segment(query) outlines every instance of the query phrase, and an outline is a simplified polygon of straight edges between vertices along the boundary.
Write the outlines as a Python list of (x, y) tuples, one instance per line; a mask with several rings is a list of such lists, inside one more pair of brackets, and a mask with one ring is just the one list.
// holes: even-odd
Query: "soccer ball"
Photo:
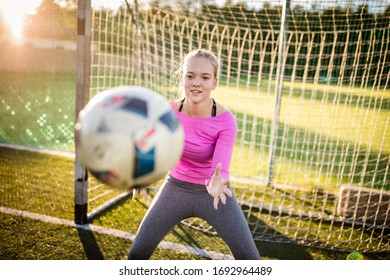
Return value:
[(184, 139), (184, 131), (176, 115), (167, 101), (160, 95), (153, 91), (142, 87), (122, 86), (109, 89), (94, 96), (80, 113), (75, 126), (76, 153), (81, 163), (94, 176), (100, 181), (110, 186), (125, 189), (150, 185), (165, 175), (177, 162), (182, 154)]

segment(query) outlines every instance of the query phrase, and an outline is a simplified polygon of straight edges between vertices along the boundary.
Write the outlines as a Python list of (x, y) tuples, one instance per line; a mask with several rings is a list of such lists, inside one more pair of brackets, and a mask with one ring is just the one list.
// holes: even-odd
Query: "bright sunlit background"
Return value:
[[(8, 26), (12, 34), (14, 39), (19, 41), (23, 39), (23, 30), (26, 14), (34, 14), (37, 7), (39, 7), (43, 0), (0, 0), (0, 13)], [(116, 9), (123, 4), (124, 0), (91, 0), (92, 7), (99, 8), (103, 7), (115, 10)], [(375, 10), (378, 4), (378, 0), (354, 0), (354, 4), (357, 6), (363, 4), (368, 4), (371, 9)], [(294, 3), (306, 7), (311, 7), (313, 3), (317, 3), (320, 1), (314, 0), (294, 0)], [(337, 5), (337, 0), (328, 0), (320, 2), (320, 6), (323, 7), (328, 7)], [(246, 2), (251, 7), (250, 3), (252, 3), (254, 7), (258, 7), (262, 1)], [(53, 0), (60, 5), (66, 5), (66, 0)], [(223, 5), (227, 0), (215, 0), (216, 5)], [(281, 0), (271, 0), (269, 1), (275, 4), (280, 4)], [(143, 0), (139, 0), (140, 3), (149, 1)], [(238, 0), (233, 0), (232, 3), (238, 2)], [(133, 0), (128, 0), (131, 4)]]
[[(15, 40), (19, 41), (23, 39), (23, 30), (26, 14), (35, 14), (35, 9), (40, 6), (40, 5), (43, 0), (0, 0), (0, 12), (3, 18), (10, 29), (12, 35)], [(123, 0), (92, 0), (92, 5), (96, 7), (103, 7), (115, 9), (119, 7), (123, 2)], [(66, 1), (58, 0), (60, 1), (54, 1), (61, 5)]]
[(40, 4), (43, 0), (15, 0), (11, 1), (7, 0), (0, 0), (0, 10), (3, 18), (10, 29), (15, 40), (21, 40), (23, 36), (23, 29), (25, 17), (26, 14), (34, 14), (35, 10)]

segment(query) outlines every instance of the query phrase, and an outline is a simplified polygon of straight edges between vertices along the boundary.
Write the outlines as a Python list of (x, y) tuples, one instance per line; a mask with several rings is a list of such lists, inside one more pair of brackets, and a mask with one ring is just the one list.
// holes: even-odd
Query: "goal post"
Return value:
[[(82, 0), (78, 1), (77, 14), (77, 41), (76, 98), (76, 117), (88, 102), (92, 95), (97, 93), (97, 84), (92, 84), (94, 77), (92, 72), (94, 68), (99, 70), (99, 57), (94, 55), (92, 43), (93, 21), (92, 0)], [(75, 149), (75, 175), (74, 188), (75, 192), (74, 199), (75, 204), (74, 215), (75, 224), (85, 224), (90, 222), (96, 217), (109, 208), (117, 204), (124, 199), (130, 196), (132, 192), (126, 191), (118, 191), (111, 189), (90, 176), (88, 170), (80, 163), (77, 153), (77, 149)], [(135, 71), (135, 85), (140, 85), (141, 73), (140, 34), (138, 24), (138, 2), (134, 0), (134, 12), (127, 1), (125, 1), (131, 24), (129, 26), (135, 25), (134, 40), (136, 43), (134, 49), (135, 57), (133, 61)], [(100, 46), (101, 42), (95, 41), (96, 45)], [(77, 141), (77, 135), (75, 135), (75, 141)], [(95, 67), (91, 64), (95, 62)]]
[(285, 0), (282, 6), (282, 12), (279, 35), (278, 58), (278, 64), (276, 72), (275, 81), (275, 99), (274, 112), (272, 120), (270, 142), (269, 154), (268, 161), (268, 167), (266, 183), (267, 186), (272, 186), (274, 173), (276, 155), (277, 143), (276, 145), (280, 117), (280, 113), (282, 101), (283, 82), (286, 57), (286, 52), (285, 54), (286, 47), (288, 24), (289, 19), (290, 15), (290, 0)]
[[(80, 112), (88, 102), (90, 98), (91, 60), (91, 0), (78, 0), (77, 17), (77, 47), (76, 92), (76, 119)], [(78, 157), (76, 148), (75, 151), (76, 156), (75, 159), (75, 222), (78, 224), (84, 224), (88, 222), (87, 212), (88, 214), (88, 172), (81, 164)], [(77, 137), (75, 134), (75, 141), (77, 141)]]

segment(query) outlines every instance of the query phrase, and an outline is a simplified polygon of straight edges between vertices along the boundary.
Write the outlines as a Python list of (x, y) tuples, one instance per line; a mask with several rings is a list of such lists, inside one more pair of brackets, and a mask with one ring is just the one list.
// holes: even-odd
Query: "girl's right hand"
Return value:
[(218, 163), (216, 167), (216, 169), (207, 187), (207, 189), (209, 193), (213, 198), (214, 196), (214, 207), (217, 211), (218, 209), (218, 205), (220, 199), (222, 203), (222, 204), (226, 205), (226, 194), (230, 197), (234, 196), (233, 195), (232, 191), (228, 188), (229, 183), (230, 185), (230, 181), (229, 179), (225, 179), (221, 176), (221, 172), (222, 164)]

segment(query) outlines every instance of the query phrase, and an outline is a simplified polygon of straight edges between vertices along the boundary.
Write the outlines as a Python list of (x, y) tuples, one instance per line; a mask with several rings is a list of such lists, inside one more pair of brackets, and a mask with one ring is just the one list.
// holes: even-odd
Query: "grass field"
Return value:
[[(332, 194), (336, 192), (339, 184), (345, 182), (361, 183), (379, 188), (389, 188), (386, 177), (390, 151), (390, 129), (383, 129), (389, 127), (390, 113), (390, 91), (381, 91), (379, 96), (372, 98), (373, 92), (367, 89), (357, 89), (319, 86), (316, 90), (323, 91), (322, 98), (312, 96), (313, 87), (309, 86), (303, 90), (300, 84), (293, 85), (293, 91), (286, 83), (282, 108), (280, 136), (287, 140), (277, 143), (282, 152), (277, 153), (276, 175), (278, 184), (293, 184), (309, 193), (314, 190), (319, 193), (326, 190), (326, 203), (320, 199), (312, 207), (314, 211), (331, 212), (333, 208)], [(69, 151), (74, 151), (73, 135), (75, 98), (75, 74), (20, 74), (2, 72), (0, 76), (0, 142), (18, 144), (33, 147)], [(73, 220), (74, 176), (74, 160), (51, 155), (0, 148), (0, 206), (66, 219)], [(1, 213), (0, 228), (0, 259), (124, 259), (132, 241), (63, 225), (55, 225)], [(231, 173), (250, 178), (264, 178), (267, 171), (268, 149), (273, 109), (273, 95), (266, 92), (273, 85), (264, 80), (259, 88), (226, 86), (222, 82), (215, 97), (229, 107), (236, 115), (240, 130), (237, 141)], [(348, 253), (302, 246), (293, 241), (289, 231), (277, 234), (290, 239), (289, 243), (256, 242), (260, 252), (265, 259), (344, 259)], [(93, 221), (94, 225), (135, 233), (147, 207), (145, 202), (128, 198)], [(352, 247), (365, 239), (374, 248), (379, 245), (372, 233), (349, 228), (344, 232), (335, 226), (301, 220), (297, 221), (292, 220), (287, 222), (291, 228), (329, 228), (330, 233), (325, 231), (322, 238), (316, 230), (309, 233), (304, 230), (299, 234), (327, 240), (329, 246), (337, 248), (337, 243)], [(227, 254), (229, 250), (218, 236), (198, 231), (180, 224), (166, 237), (167, 241)], [(276, 196), (261, 186), (252, 186), (245, 184), (244, 188), (253, 187), (263, 194), (257, 198), (275, 203), (284, 203), (293, 209), (300, 209), (306, 202), (285, 200), (291, 194), (285, 191), (283, 196)], [(263, 230), (272, 232), (284, 222), (280, 218), (253, 212), (252, 219), (262, 222)], [(196, 259), (204, 257), (159, 248), (153, 256), (154, 259)], [(368, 259), (390, 259), (389, 252), (366, 254)], [(351, 156), (345, 152), (350, 150), (362, 152)], [(237, 195), (246, 195), (237, 184)], [(91, 208), (100, 204), (98, 200), (91, 203)], [(233, 91), (235, 95), (231, 97), (225, 93)], [(335, 99), (340, 106), (332, 106)], [(311, 149), (318, 152), (308, 154)], [(293, 139), (307, 139), (299, 142)]]
[[(0, 148), (0, 175), (2, 182), (0, 189), (0, 202), (3, 207), (27, 211), (69, 220), (73, 220), (73, 160), (68, 158), (4, 148)], [(0, 259), (125, 259), (132, 242), (124, 238), (84, 230), (65, 225), (58, 225), (11, 215), (0, 212)], [(135, 233), (147, 207), (147, 202), (141, 200), (128, 198), (95, 219), (92, 224), (131, 233)], [(344, 259), (348, 253), (302, 246), (297, 244), (258, 242), (256, 243), (264, 259)], [(229, 250), (218, 236), (203, 233), (183, 225), (178, 225), (164, 240), (170, 242), (187, 245), (193, 247), (229, 255)], [(153, 256), (153, 259), (206, 259), (201, 256), (159, 248)], [(390, 259), (390, 253), (366, 254), (368, 259)], [(37, 184), (37, 180), (45, 185), (44, 189)]]

